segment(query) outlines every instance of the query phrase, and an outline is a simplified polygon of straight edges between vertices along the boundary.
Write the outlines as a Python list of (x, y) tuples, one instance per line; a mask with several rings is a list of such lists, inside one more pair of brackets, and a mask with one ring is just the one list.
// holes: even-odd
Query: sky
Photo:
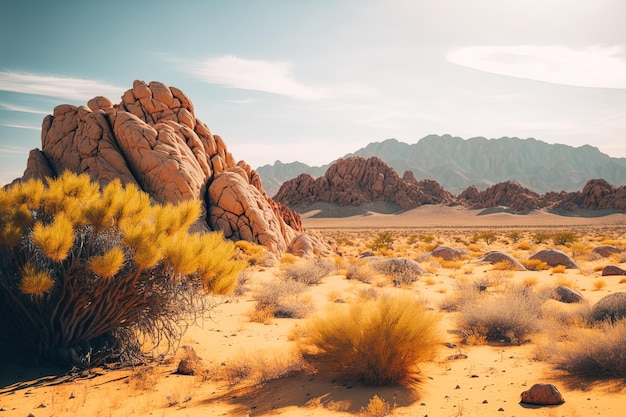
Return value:
[(371, 143), (393, 138), (412, 144), (428, 134), (449, 134), (466, 138), (532, 137), (550, 143), (561, 143), (577, 147), (588, 144), (613, 157), (626, 157), (626, 4), (621, 0), (313, 0), (99, 1), (0, 0), (0, 184), (5, 184), (23, 174), (30, 149), (41, 148), (41, 122), (58, 104), (84, 105), (92, 97), (102, 95), (117, 103), (134, 80), (157, 81), (180, 88), (193, 101), (197, 117), (223, 138), (233, 156), (255, 167), (280, 161), (322, 165)]

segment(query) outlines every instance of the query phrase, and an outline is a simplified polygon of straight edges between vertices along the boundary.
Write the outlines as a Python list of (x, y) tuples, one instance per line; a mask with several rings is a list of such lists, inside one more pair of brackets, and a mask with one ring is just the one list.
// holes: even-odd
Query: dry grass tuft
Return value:
[(393, 414), (393, 411), (395, 407), (395, 403), (393, 406), (388, 402), (384, 399), (376, 395), (369, 400), (367, 407), (362, 407), (359, 413), (359, 417), (385, 417)]
[(598, 291), (605, 287), (607, 284), (605, 280), (600, 278), (594, 280), (593, 285), (594, 290)]
[(556, 274), (557, 273), (564, 273), (566, 269), (567, 268), (563, 265), (558, 265), (554, 267), (553, 267), (551, 271), (551, 272)]
[(616, 378), (626, 378), (626, 320), (622, 320), (614, 324), (603, 322), (592, 328), (584, 328), (572, 327), (566, 340), (544, 348), (543, 354), (558, 368), (578, 376), (595, 379)]
[(535, 271), (547, 270), (550, 267), (546, 263), (538, 259), (527, 259), (529, 260), (524, 260), (520, 261), (524, 267), (528, 270)]
[(375, 300), (353, 303), (349, 305), (331, 305), (326, 313), (311, 320), (306, 327), (305, 337), (301, 341), (301, 347), (307, 358), (319, 368), (357, 378), (365, 384), (382, 385), (401, 383), (410, 377), (419, 363), (432, 357), (440, 342), (438, 330), (439, 315), (427, 310), (421, 302), (409, 294), (384, 295)]
[(227, 362), (223, 369), (224, 375), (231, 385), (236, 385), (244, 381), (248, 381), (257, 384), (263, 384), (299, 373), (306, 369), (306, 365), (298, 351), (292, 351), (260, 350), (249, 352), (241, 352)]
[(307, 285), (302, 282), (287, 280), (274, 280), (263, 285), (253, 296), (256, 302), (255, 309), (250, 315), (250, 321), (268, 324), (273, 317), (284, 318), (305, 318), (313, 309), (313, 305), (310, 294), (304, 294), (307, 289)]
[(310, 259), (300, 260), (294, 263), (284, 264), (281, 267), (281, 273), (284, 279), (303, 283), (307, 285), (311, 285), (319, 283), (323, 277), (325, 277), (335, 269), (333, 262), (322, 258), (318, 259)]

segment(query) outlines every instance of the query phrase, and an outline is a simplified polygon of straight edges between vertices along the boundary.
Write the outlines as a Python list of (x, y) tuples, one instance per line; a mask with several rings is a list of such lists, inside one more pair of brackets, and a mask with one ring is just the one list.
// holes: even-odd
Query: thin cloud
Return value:
[(0, 126), (4, 127), (22, 129), (41, 130), (41, 127), (24, 125), (12, 124), (0, 124)]
[(71, 100), (76, 100), (85, 101), (97, 96), (119, 96), (123, 93), (125, 89), (95, 80), (89, 80), (77, 78), (42, 75), (18, 72), (4, 71), (0, 73), (0, 91), (7, 91), (19, 93), (46, 96)]
[(6, 145), (4, 146), (0, 146), (0, 157), (5, 157), (10, 155), (21, 154), (28, 154), (30, 151), (30, 149), (22, 147)]
[(462, 48), (452, 51), (447, 54), (448, 61), (460, 65), (495, 74), (571, 86), (598, 88), (605, 88), (626, 89), (626, 56), (623, 46), (604, 47), (598, 46), (577, 50), (562, 46), (517, 45), (513, 46), (475, 46)]
[(0, 102), (0, 110), (28, 113), (34, 114), (45, 115), (49, 114), (49, 112), (47, 111), (40, 110), (22, 106), (15, 105), (10, 103), (2, 102)]
[(304, 100), (314, 100), (326, 97), (325, 93), (319, 89), (307, 86), (297, 81), (292, 72), (293, 64), (285, 62), (243, 59), (230, 55), (202, 60), (201, 61), (184, 69), (204, 81), (232, 88), (267, 92)]

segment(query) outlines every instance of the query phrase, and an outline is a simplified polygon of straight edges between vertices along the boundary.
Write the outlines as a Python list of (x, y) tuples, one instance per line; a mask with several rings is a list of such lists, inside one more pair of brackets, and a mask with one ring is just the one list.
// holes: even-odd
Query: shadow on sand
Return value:
[(234, 415), (245, 415), (249, 414), (262, 415), (290, 407), (315, 408), (322, 408), (332, 411), (340, 411), (356, 413), (368, 405), (370, 399), (376, 395), (389, 403), (402, 407), (410, 405), (419, 399), (420, 393), (417, 381), (409, 386), (365, 386), (357, 382), (340, 378), (335, 379), (314, 375), (303, 374), (277, 380), (264, 384), (249, 386), (239, 387), (206, 399), (202, 402), (207, 405), (226, 402), (232, 404)]

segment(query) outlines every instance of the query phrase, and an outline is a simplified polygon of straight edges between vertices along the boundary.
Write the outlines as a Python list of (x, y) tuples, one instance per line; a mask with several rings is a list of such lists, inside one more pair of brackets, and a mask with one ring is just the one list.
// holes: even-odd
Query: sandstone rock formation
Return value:
[(579, 267), (572, 258), (563, 252), (559, 250), (553, 249), (544, 249), (532, 255), (529, 259), (537, 259), (553, 267), (560, 265), (562, 265), (570, 269), (579, 269)]
[(341, 206), (355, 206), (374, 201), (384, 201), (394, 203), (402, 209), (410, 209), (426, 204), (449, 204), (454, 201), (454, 197), (435, 182), (428, 180), (417, 182), (403, 180), (397, 173), (378, 158), (374, 157), (367, 159), (356, 157), (351, 157), (337, 162), (330, 166), (322, 178), (314, 178), (308, 174), (303, 174), (292, 180), (285, 182), (274, 197), (276, 201), (288, 206), (304, 208), (315, 202), (326, 202), (335, 203)]
[(495, 184), (480, 193), (475, 187), (470, 187), (460, 194), (458, 198), (459, 203), (469, 208), (488, 208), (500, 206), (505, 206), (517, 212), (528, 211), (538, 208), (540, 205), (540, 195), (512, 181)]
[(556, 405), (564, 403), (564, 399), (557, 387), (552, 384), (535, 384), (528, 390), (521, 393), (521, 401), (522, 403), (538, 405)]
[[(203, 215), (194, 230), (223, 230), (227, 237), (235, 240), (243, 239), (262, 244), (275, 254), (286, 251), (290, 242), (303, 231), (299, 215), (269, 198), (263, 189), (259, 175), (244, 162), (237, 163), (220, 136), (214, 135), (204, 123), (196, 118), (192, 102), (182, 91), (159, 82), (134, 81), (133, 88), (125, 92), (120, 103), (115, 104), (105, 97), (95, 97), (84, 106), (60, 105), (55, 108), (53, 114), (45, 117), (42, 126), (42, 148), (30, 152), (26, 170), (21, 180), (59, 175), (66, 170), (87, 174), (102, 185), (118, 177), (124, 184), (135, 183), (159, 202), (177, 202), (197, 198), (203, 202)], [(323, 244), (322, 240), (313, 240), (313, 246)], [(317, 250), (330, 249), (326, 245)]]

